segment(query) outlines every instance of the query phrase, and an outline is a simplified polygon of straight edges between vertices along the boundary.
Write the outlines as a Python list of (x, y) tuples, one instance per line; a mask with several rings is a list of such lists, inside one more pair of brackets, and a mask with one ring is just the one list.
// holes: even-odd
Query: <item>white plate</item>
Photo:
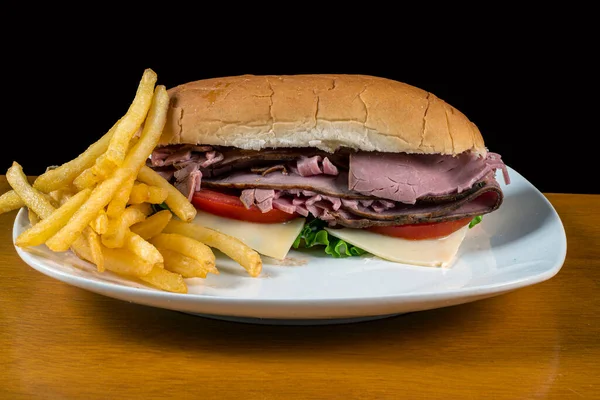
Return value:
[[(206, 279), (187, 279), (189, 294), (168, 293), (120, 277), (109, 272), (98, 273), (92, 265), (77, 258), (71, 252), (53, 253), (43, 245), (26, 250), (16, 247), (19, 256), (33, 268), (60, 281), (97, 293), (126, 301), (210, 317), (246, 322), (291, 324), (339, 323), (375, 318), (460, 304), (498, 295), (547, 280), (560, 270), (566, 255), (566, 236), (561, 220), (547, 199), (529, 182), (510, 167), (511, 185), (504, 185), (499, 172), (498, 177), (505, 194), (504, 204), (496, 212), (486, 215), (480, 224), (471, 229), (461, 247), (454, 265), (446, 269), (411, 266), (389, 262), (370, 256), (335, 259), (311, 253), (291, 251), (287, 266), (265, 259), (261, 277), (250, 278), (240, 266), (224, 257), (218, 257), (219, 275), (211, 275)], [(28, 225), (27, 213), (22, 209), (17, 215), (13, 230), (13, 241)]]

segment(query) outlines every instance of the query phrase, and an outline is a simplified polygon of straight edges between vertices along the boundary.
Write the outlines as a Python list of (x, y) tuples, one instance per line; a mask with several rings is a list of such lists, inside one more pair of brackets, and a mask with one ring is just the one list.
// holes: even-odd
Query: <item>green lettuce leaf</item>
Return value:
[(305, 224), (305, 225), (293, 244), (293, 248), (297, 249), (301, 247), (309, 248), (315, 246), (325, 246), (325, 253), (336, 258), (355, 256), (359, 256), (366, 253), (366, 251), (344, 241), (329, 234), (324, 228), (327, 224), (325, 221), (314, 219)]
[(482, 217), (481, 215), (473, 218), (469, 224), (469, 229), (473, 228), (475, 226), (481, 222), (482, 221)]

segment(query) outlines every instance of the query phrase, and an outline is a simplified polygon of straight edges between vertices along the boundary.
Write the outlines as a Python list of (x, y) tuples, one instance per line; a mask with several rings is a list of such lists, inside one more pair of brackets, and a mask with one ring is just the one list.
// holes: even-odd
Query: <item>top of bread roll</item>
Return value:
[(256, 150), (281, 147), (313, 147), (330, 152), (342, 147), (366, 151), (395, 152), (454, 155), (469, 151), (485, 157), (487, 152), (480, 130), (461, 112), (433, 94), (408, 84), (385, 78), (364, 75), (332, 74), (306, 74), (302, 75), (244, 75), (207, 79), (190, 82), (168, 89), (171, 100), (167, 121), (159, 145), (183, 143), (228, 146)]

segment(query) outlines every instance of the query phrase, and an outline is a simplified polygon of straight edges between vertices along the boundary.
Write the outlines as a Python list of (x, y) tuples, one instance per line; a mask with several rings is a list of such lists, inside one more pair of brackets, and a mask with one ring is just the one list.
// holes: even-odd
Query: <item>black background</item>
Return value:
[[(490, 29), (488, 20), (480, 19), (477, 25), (471, 24), (460, 34), (452, 24), (434, 31), (431, 24), (422, 24), (415, 29), (371, 18), (359, 20), (361, 12), (332, 26), (333, 17), (303, 22), (263, 20), (241, 24), (218, 18), (198, 20), (185, 34), (180, 25), (172, 25), (156, 11), (154, 18), (137, 20), (117, 32), (111, 21), (103, 20), (101, 26), (91, 27), (89, 18), (46, 21), (42, 29), (28, 18), (20, 18), (21, 31), (5, 32), (2, 72), (4, 90), (2, 155), (0, 169), (5, 172), (13, 160), (19, 162), (29, 176), (42, 173), (46, 166), (59, 164), (75, 157), (104, 133), (127, 111), (144, 69), (151, 68), (158, 74), (158, 83), (170, 87), (192, 80), (238, 74), (355, 73), (375, 75), (399, 80), (432, 92), (463, 112), (479, 127), (489, 150), (501, 154), (505, 162), (544, 192), (599, 193), (597, 153), (592, 144), (598, 135), (594, 130), (596, 113), (581, 94), (592, 92), (593, 52), (588, 34), (553, 20), (542, 25), (531, 21), (547, 20), (534, 13), (522, 18), (505, 19)], [(34, 35), (19, 34), (32, 26), (36, 27)]]

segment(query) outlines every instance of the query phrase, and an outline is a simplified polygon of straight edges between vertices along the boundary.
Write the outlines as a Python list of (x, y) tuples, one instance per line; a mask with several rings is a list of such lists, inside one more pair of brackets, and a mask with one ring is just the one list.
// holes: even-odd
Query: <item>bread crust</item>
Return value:
[(167, 122), (159, 145), (182, 143), (217, 145), (257, 150), (280, 147), (314, 147), (331, 153), (341, 147), (367, 151), (396, 152), (455, 155), (469, 150), (483, 156), (487, 153), (480, 130), (461, 112), (433, 94), (402, 82), (374, 76), (341, 74), (312, 74), (308, 75), (244, 75), (207, 79), (190, 82), (168, 89), (171, 99)]

